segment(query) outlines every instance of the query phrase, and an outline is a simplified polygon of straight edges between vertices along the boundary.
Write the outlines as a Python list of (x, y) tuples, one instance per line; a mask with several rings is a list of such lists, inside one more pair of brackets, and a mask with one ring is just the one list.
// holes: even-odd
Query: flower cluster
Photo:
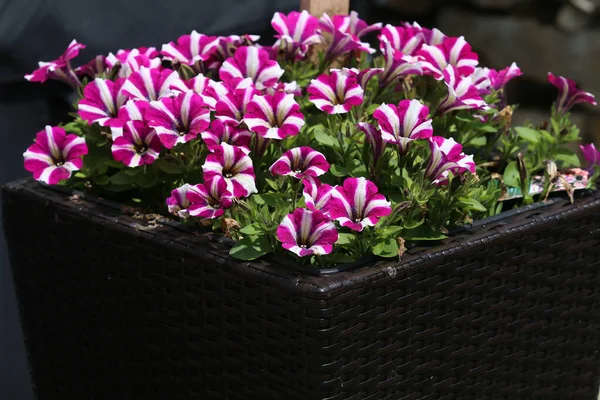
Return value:
[[(579, 166), (570, 144), (579, 138), (568, 111), (578, 103), (596, 104), (593, 95), (578, 89), (572, 80), (548, 74), (549, 80), (559, 91), (548, 125), (511, 127), (512, 106), (508, 105), (504, 87), (522, 73), (515, 63), (499, 71), (479, 65), (479, 57), (463, 37), (448, 36), (438, 30), (407, 23), (397, 26), (366, 23), (355, 13), (316, 17), (304, 12), (275, 13), (271, 22), (276, 33), (271, 47), (257, 44), (258, 35), (210, 36), (193, 31), (159, 47), (119, 50), (76, 67), (71, 64), (85, 46), (74, 40), (57, 60), (43, 63), (25, 78), (33, 82), (58, 79), (79, 90), (75, 119), (67, 124), (42, 130), (24, 154), (25, 167), (38, 180), (50, 185), (61, 184), (136, 203), (151, 211), (168, 213), (195, 229), (216, 230), (237, 241), (229, 254), (248, 261), (272, 252), (320, 267), (358, 260), (364, 256), (397, 257), (403, 254), (405, 242), (444, 239), (449, 228), (500, 212), (504, 192), (518, 188), (524, 203), (533, 201), (528, 184), (550, 164), (562, 169)], [(600, 174), (600, 154), (593, 145), (580, 146), (593, 182)], [(545, 188), (550, 191), (557, 172), (547, 179)], [(369, 32), (378, 44), (368, 43)]]

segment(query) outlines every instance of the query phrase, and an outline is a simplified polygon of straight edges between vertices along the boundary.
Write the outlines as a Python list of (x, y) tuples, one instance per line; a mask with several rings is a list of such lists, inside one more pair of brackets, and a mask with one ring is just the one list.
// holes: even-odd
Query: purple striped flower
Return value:
[(306, 176), (302, 183), (304, 187), (303, 192), (303, 196), (305, 201), (306, 207), (312, 211), (320, 211), (328, 215), (328, 213), (326, 209), (334, 189), (331, 185), (321, 183), (319, 179), (311, 176)]
[[(357, 14), (353, 12), (352, 15), (347, 17), (346, 21), (343, 16), (334, 16), (333, 19), (326, 14), (323, 14), (319, 21), (321, 29), (321, 41), (328, 44), (325, 57), (328, 60), (333, 60), (343, 55), (356, 51), (374, 53), (376, 49), (372, 49), (368, 43), (361, 42), (359, 37), (355, 32), (362, 34), (366, 33), (365, 30), (373, 30), (369, 27), (367, 27), (365, 22), (357, 18)], [(374, 29), (378, 29), (382, 26), (376, 24)]]
[(341, 32), (350, 34), (360, 39), (365, 35), (371, 32), (379, 31), (382, 27), (382, 23), (377, 23), (369, 26), (365, 21), (359, 18), (357, 12), (351, 11), (349, 15), (335, 15), (330, 18), (332, 24), (327, 23), (322, 27), (330, 32), (331, 32), (331, 25), (335, 29), (341, 31)]
[(246, 34), (241, 36), (236, 35), (232, 35), (225, 37), (221, 36), (217, 38), (217, 45), (216, 50), (205, 64), (209, 70), (218, 71), (224, 61), (229, 58), (233, 57), (238, 48), (245, 46), (254, 46), (254, 43), (259, 40), (260, 36), (256, 35), (250, 35)]
[(307, 146), (290, 149), (286, 152), (277, 160), (273, 163), (269, 169), (272, 175), (290, 176), (301, 179), (307, 176), (317, 177), (329, 171), (330, 165), (323, 154)]
[(201, 136), (209, 151), (213, 152), (218, 148), (221, 143), (227, 143), (233, 146), (239, 146), (249, 148), (252, 140), (252, 133), (249, 131), (231, 124), (225, 124), (219, 119), (213, 120), (209, 129), (201, 133)]
[(124, 78), (119, 78), (114, 82), (96, 77), (94, 81), (86, 85), (83, 93), (83, 97), (78, 104), (78, 113), (81, 118), (91, 124), (95, 122), (102, 126), (109, 126), (118, 119), (119, 108), (127, 101), (127, 97), (123, 92), (122, 87), (124, 83)]
[(105, 55), (98, 55), (93, 59), (83, 65), (76, 67), (75, 70), (76, 75), (80, 78), (85, 77), (85, 76), (91, 78), (92, 80), (105, 72), (107, 68), (106, 59)]
[(272, 95), (277, 92), (283, 92), (288, 94), (292, 94), (295, 96), (302, 96), (302, 89), (295, 81), (290, 82), (279, 82), (274, 86), (265, 88), (264, 92), (267, 94)]
[(598, 151), (593, 143), (585, 145), (580, 145), (579, 147), (588, 165), (586, 169), (590, 170), (594, 169), (596, 166), (600, 166), (600, 151)]
[(384, 141), (382, 133), (380, 129), (368, 123), (364, 122), (359, 122), (357, 126), (365, 135), (366, 141), (370, 146), (373, 157), (374, 165), (377, 161), (383, 154), (385, 150), (386, 146), (386, 141)]
[(312, 211), (298, 207), (292, 214), (288, 214), (283, 220), (276, 232), (278, 240), (282, 243), (282, 247), (294, 253), (300, 257), (315, 255), (325, 255), (331, 253), (334, 244), (338, 239), (339, 236), (335, 224), (328, 219), (324, 214), (318, 211)]
[(230, 191), (227, 190), (227, 183), (225, 179), (219, 175), (215, 175), (203, 183), (190, 187), (187, 192), (187, 198), (190, 202), (189, 211), (190, 216), (212, 219), (217, 218), (223, 215), (225, 210), (231, 207), (234, 199)]
[(188, 193), (192, 186), (187, 183), (173, 190), (170, 197), (166, 199), (166, 203), (168, 208), (169, 213), (170, 213), (184, 219), (188, 218), (190, 216), (189, 212), (190, 202), (187, 197), (187, 193)]
[(378, 222), (380, 218), (388, 215), (392, 212), (391, 204), (382, 194), (378, 194), (378, 188), (374, 183), (364, 178), (346, 178), (342, 186), (337, 186), (333, 192), (327, 209), (331, 218), (336, 220), (343, 226), (355, 231), (361, 232), (367, 226), (373, 226)]
[(304, 58), (309, 46), (320, 42), (320, 38), (316, 30), (319, 24), (318, 18), (310, 15), (305, 9), (301, 12), (292, 11), (287, 15), (276, 11), (270, 23), (278, 34), (274, 36), (279, 39), (275, 46), (284, 51), (289, 58)]
[(254, 96), (261, 93), (251, 84), (251, 80), (249, 78), (239, 81), (236, 87), (231, 89), (228, 93), (218, 98), (215, 108), (216, 108), (215, 117), (221, 120), (225, 123), (238, 125), (242, 123), (248, 105)]
[(473, 86), (477, 89), (479, 94), (482, 96), (486, 95), (490, 93), (492, 88), (491, 81), (491, 76), (494, 71), (487, 68), (483, 68), (477, 67), (474, 72), (470, 76)]
[(60, 80), (74, 87), (80, 86), (80, 82), (75, 72), (71, 69), (70, 61), (78, 55), (80, 50), (84, 49), (86, 46), (73, 40), (68, 46), (64, 53), (57, 59), (49, 62), (38, 62), (38, 68), (30, 74), (25, 75), (25, 79), (29, 81), (42, 83), (49, 79), (56, 80)]
[(439, 114), (445, 114), (455, 110), (466, 109), (486, 109), (488, 106), (481, 97), (477, 88), (473, 86), (471, 77), (461, 77), (457, 68), (449, 64), (443, 72), (443, 78), (449, 92), (439, 105), (437, 112)]
[(183, 35), (178, 38), (176, 43), (172, 42), (162, 45), (161, 53), (165, 60), (176, 61), (182, 64), (190, 66), (196, 73), (205, 71), (204, 62), (210, 59), (217, 50), (218, 42), (217, 37), (200, 34), (194, 30), (188, 35)]
[(385, 87), (397, 81), (401, 77), (408, 75), (421, 75), (423, 72), (420, 61), (416, 57), (405, 55), (400, 51), (392, 48), (390, 43), (386, 42), (383, 42), (384, 48), (383, 53), (385, 60), (385, 66), (380, 78), (380, 87)]
[(113, 138), (115, 138), (122, 135), (125, 123), (129, 121), (144, 121), (144, 118), (146, 111), (150, 105), (148, 101), (128, 100), (125, 104), (118, 109), (118, 118), (110, 120), (109, 126), (111, 130)]
[(370, 80), (376, 76), (380, 75), (384, 72), (384, 68), (369, 68), (358, 72), (357, 76), (357, 80), (362, 89), (365, 90)]
[(176, 144), (185, 143), (196, 138), (202, 132), (206, 130), (210, 123), (210, 112), (203, 102), (201, 97), (193, 91), (178, 94), (175, 98), (164, 98), (160, 100), (151, 102), (150, 106), (145, 115), (148, 121), (149, 126), (155, 129), (160, 140), (167, 149), (173, 148)]
[(132, 73), (130, 77), (125, 80), (122, 91), (133, 99), (149, 101), (156, 101), (172, 94), (171, 85), (180, 78), (177, 72), (169, 69), (162, 70), (155, 68), (140, 67), (139, 71)]
[(495, 90), (499, 90), (503, 88), (511, 80), (523, 74), (517, 64), (513, 62), (510, 66), (503, 69), (499, 71), (491, 70), (489, 76), (492, 86)]
[(284, 72), (276, 61), (269, 59), (268, 51), (254, 47), (244, 46), (237, 49), (233, 57), (229, 58), (224, 62), (219, 71), (219, 76), (224, 82), (228, 83), (250, 77), (259, 91), (267, 87), (273, 86), (279, 79)]
[(423, 35), (425, 40), (424, 44), (431, 45), (438, 45), (442, 43), (446, 37), (446, 35), (436, 28), (431, 29), (424, 28), (420, 26), (416, 21), (411, 24), (409, 23), (405, 23), (402, 25), (406, 28), (412, 28), (417, 30)]
[(54, 185), (70, 177), (72, 172), (80, 169), (83, 165), (82, 157), (88, 153), (88, 148), (85, 142), (84, 138), (71, 134), (67, 134), (63, 128), (57, 127), (46, 126), (44, 130), (37, 133), (35, 143), (28, 148), (23, 155), (24, 157), (24, 166), (27, 171), (32, 172), (35, 179), (50, 185)]
[(178, 79), (173, 82), (170, 88), (175, 91), (184, 92), (192, 90), (201, 96), (204, 102), (209, 108), (212, 111), (216, 110), (216, 103), (222, 96), (226, 96), (229, 92), (229, 89), (221, 82), (217, 82), (200, 74), (188, 80)]
[(556, 110), (558, 114), (563, 114), (567, 112), (576, 104), (585, 103), (593, 105), (597, 105), (594, 95), (579, 89), (577, 89), (575, 81), (561, 76), (556, 76), (549, 72), (548, 75), (548, 81), (558, 89), (559, 94), (556, 103)]
[(386, 142), (395, 144), (399, 146), (401, 153), (406, 153), (410, 142), (417, 139), (427, 139), (433, 135), (432, 120), (428, 119), (429, 111), (428, 107), (422, 104), (417, 100), (403, 100), (399, 102), (398, 106), (391, 104), (383, 104), (375, 110), (373, 116), (378, 122), (381, 133), (382, 139)]
[(136, 167), (151, 164), (158, 157), (163, 146), (154, 129), (150, 128), (145, 122), (137, 120), (126, 121), (121, 134), (116, 136), (113, 133), (113, 142), (111, 147), (113, 158), (118, 161), (129, 167)]
[(157, 59), (158, 53), (154, 47), (147, 48), (143, 47), (127, 50), (118, 50), (116, 54), (110, 53), (106, 58), (106, 64), (109, 69), (114, 68), (117, 63), (121, 65), (118, 76), (122, 78), (128, 78), (132, 74), (139, 71), (143, 67), (153, 69), (159, 68), (161, 65), (161, 61), (158, 57)]
[(417, 54), (421, 60), (421, 65), (424, 72), (432, 75), (440, 81), (443, 77), (443, 72), (449, 64), (457, 68), (458, 72), (461, 76), (468, 76), (472, 74), (478, 64), (478, 55), (471, 50), (471, 46), (465, 41), (464, 37), (446, 37), (440, 45), (423, 45)]
[(425, 42), (425, 37), (421, 29), (410, 26), (393, 26), (388, 24), (383, 28), (379, 37), (380, 43), (380, 49), (384, 52), (387, 42), (395, 50), (400, 51), (402, 54), (410, 56), (415, 56), (417, 51), (421, 49), (421, 47)]
[(255, 95), (252, 100), (248, 103), (247, 110), (244, 117), (244, 121), (249, 130), (269, 139), (284, 139), (289, 136), (294, 136), (298, 134), (305, 123), (303, 114), (300, 111), (300, 107), (292, 94), (286, 94), (282, 92), (277, 92), (273, 95)]
[(249, 150), (243, 147), (233, 146), (226, 143), (221, 143), (213, 152), (207, 156), (206, 161), (202, 167), (205, 180), (217, 175), (223, 177), (227, 183), (227, 190), (233, 194), (236, 198), (247, 197), (257, 192), (255, 184), (255, 176), (252, 161), (248, 155)]
[(356, 73), (348, 69), (341, 70), (333, 70), (330, 75), (324, 74), (320, 75), (317, 79), (313, 79), (307, 90), (310, 100), (317, 108), (330, 114), (346, 113), (354, 106), (362, 105), (364, 91), (357, 82), (357, 78)]
[(460, 174), (468, 171), (475, 174), (476, 166), (471, 155), (465, 155), (462, 151), (462, 146), (451, 138), (447, 139), (442, 137), (437, 136), (430, 138), (429, 142), (431, 153), (425, 173), (425, 176), (433, 181), (437, 184), (442, 184), (446, 183), (446, 179), (448, 172), (452, 172), (456, 174)]

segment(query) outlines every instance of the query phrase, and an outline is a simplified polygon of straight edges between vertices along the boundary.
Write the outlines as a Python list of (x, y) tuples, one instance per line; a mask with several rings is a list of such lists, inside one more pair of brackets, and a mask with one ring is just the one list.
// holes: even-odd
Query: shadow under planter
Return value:
[(26, 179), (3, 187), (4, 223), (32, 375), (38, 399), (326, 399), (330, 400), (367, 399), (595, 399), (600, 375), (600, 194), (596, 193), (578, 199), (574, 206), (562, 199), (551, 200), (546, 206), (504, 214), (501, 218), (485, 220), (432, 248), (414, 248), (400, 262), (382, 263), (335, 274), (315, 276), (265, 262), (239, 262), (227, 257), (226, 248), (204, 236), (180, 230), (176, 224), (145, 223), (98, 199), (73, 196)]

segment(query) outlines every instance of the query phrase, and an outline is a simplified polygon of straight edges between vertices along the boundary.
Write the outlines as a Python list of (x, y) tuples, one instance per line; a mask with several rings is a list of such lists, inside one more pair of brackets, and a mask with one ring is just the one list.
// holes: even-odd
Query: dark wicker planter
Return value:
[(240, 263), (227, 258), (223, 246), (169, 225), (148, 226), (101, 201), (71, 198), (66, 194), (30, 181), (19, 181), (3, 188), (4, 221), (31, 368), (39, 399), (353, 399), (596, 399), (600, 373), (600, 194), (580, 198), (574, 207), (561, 199), (482, 223), (431, 249), (414, 249), (401, 261), (322, 276), (298, 273), (289, 268), (266, 263)]

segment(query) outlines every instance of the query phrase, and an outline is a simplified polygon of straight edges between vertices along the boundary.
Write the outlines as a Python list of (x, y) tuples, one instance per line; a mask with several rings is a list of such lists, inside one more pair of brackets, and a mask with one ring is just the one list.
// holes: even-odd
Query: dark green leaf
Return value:
[(335, 244), (338, 245), (346, 245), (350, 244), (354, 241), (355, 237), (353, 234), (349, 233), (339, 233), (338, 239)]
[(237, 242), (232, 248), (229, 253), (234, 258), (247, 261), (256, 259), (266, 254), (273, 249), (266, 237), (262, 236), (248, 236)]
[(382, 238), (373, 242), (373, 246), (372, 250), (373, 254), (377, 255), (377, 256), (389, 258), (390, 257), (397, 257), (399, 248), (397, 240), (394, 238)]
[(579, 158), (576, 153), (571, 150), (567, 148), (559, 148), (555, 156), (555, 161), (561, 162), (561, 168), (565, 168), (578, 167), (580, 166), (580, 162)]
[(339, 144), (337, 140), (333, 137), (331, 135), (327, 134), (323, 128), (324, 127), (316, 127), (314, 130), (314, 137), (317, 142), (326, 146), (330, 147), (339, 148)]
[(349, 175), (347, 170), (345, 167), (333, 164), (331, 167), (329, 172), (333, 175), (337, 177), (345, 177)]
[(110, 182), (117, 185), (131, 185), (135, 184), (138, 179), (136, 176), (129, 173), (128, 169), (123, 169), (110, 177)]
[(239, 232), (245, 235), (261, 235), (265, 233), (265, 232), (261, 226), (257, 223), (253, 223), (251, 224), (246, 226), (239, 230)]
[(261, 194), (253, 194), (252, 199), (256, 204), (260, 205), (277, 206), (283, 202), (284, 200), (280, 195), (272, 193), (266, 193)]
[(402, 237), (406, 240), (439, 240), (447, 238), (447, 236), (438, 231), (433, 229), (430, 225), (422, 225), (416, 228), (404, 231)]
[(180, 165), (174, 162), (170, 162), (164, 159), (160, 158), (155, 161), (156, 166), (162, 171), (168, 174), (178, 174), (182, 173), (182, 169)]
[(467, 198), (463, 197), (459, 199), (461, 204), (468, 210), (473, 210), (482, 212), (486, 212), (487, 208), (482, 205), (479, 201), (473, 198)]

